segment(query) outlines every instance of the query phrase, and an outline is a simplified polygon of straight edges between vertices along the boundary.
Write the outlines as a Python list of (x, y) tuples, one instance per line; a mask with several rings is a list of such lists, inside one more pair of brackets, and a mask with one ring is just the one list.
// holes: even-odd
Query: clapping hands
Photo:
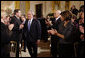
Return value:
[(48, 34), (54, 35), (58, 33), (57, 30), (53, 29), (52, 30), (48, 30)]

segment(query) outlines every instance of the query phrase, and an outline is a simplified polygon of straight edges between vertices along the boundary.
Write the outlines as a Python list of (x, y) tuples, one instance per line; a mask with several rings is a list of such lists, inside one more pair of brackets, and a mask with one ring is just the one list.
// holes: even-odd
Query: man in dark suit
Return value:
[(12, 36), (12, 40), (17, 42), (17, 48), (16, 53), (16, 57), (19, 57), (19, 43), (21, 35), (20, 37), (20, 35), (22, 31), (21, 31), (24, 26), (21, 24), (20, 15), (21, 17), (21, 11), (19, 9), (15, 9), (14, 11), (14, 15), (11, 19), (10, 23), (13, 24), (14, 24), (14, 28), (12, 29), (13, 33)]
[[(61, 11), (60, 10), (56, 10), (54, 13), (54, 17), (56, 18), (50, 19), (52, 22), (52, 24), (50, 24), (50, 29), (54, 29), (58, 30), (58, 26), (61, 22), (60, 15)], [(51, 53), (52, 57), (57, 57), (58, 51), (58, 41), (57, 36), (53, 35), (51, 35)], [(49, 31), (48, 32), (49, 34)]]
[(41, 29), (40, 22), (38, 20), (34, 19), (33, 18), (33, 12), (32, 11), (28, 11), (28, 15), (27, 13), (28, 17), (28, 19), (26, 21), (24, 25), (25, 33), (27, 45), (27, 47), (32, 58), (33, 57), (37, 57), (37, 44), (39, 44), (41, 36)]

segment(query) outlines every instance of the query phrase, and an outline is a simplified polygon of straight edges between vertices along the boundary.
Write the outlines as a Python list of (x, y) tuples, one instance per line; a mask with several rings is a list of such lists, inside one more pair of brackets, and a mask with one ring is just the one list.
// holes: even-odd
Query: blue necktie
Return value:
[(30, 31), (30, 25), (31, 25), (29, 20), (28, 23), (28, 31)]

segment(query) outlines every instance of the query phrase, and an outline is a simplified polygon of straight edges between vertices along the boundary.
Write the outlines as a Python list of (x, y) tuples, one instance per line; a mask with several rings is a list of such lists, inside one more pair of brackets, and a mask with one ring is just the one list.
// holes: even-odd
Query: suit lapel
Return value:
[(28, 29), (28, 18), (26, 21), (26, 26)]
[(34, 23), (34, 18), (31, 24), (30, 29), (30, 31)]
[[(32, 24), (31, 22), (30, 30), (31, 30), (34, 24), (35, 20), (33, 18)], [(28, 23), (29, 19), (28, 21), (27, 19), (26, 24), (27, 30), (28, 28)]]
[(20, 26), (21, 22), (15, 15), (15, 18), (18, 24), (19, 24)]

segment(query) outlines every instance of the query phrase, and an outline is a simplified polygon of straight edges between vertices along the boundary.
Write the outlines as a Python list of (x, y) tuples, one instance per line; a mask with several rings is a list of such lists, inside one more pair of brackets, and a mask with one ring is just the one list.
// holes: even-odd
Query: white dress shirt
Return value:
[(56, 19), (56, 22), (60, 17), (59, 15)]
[(30, 20), (30, 26), (32, 23), (33, 19), (32, 17), (29, 21), (28, 19), (28, 23)]

